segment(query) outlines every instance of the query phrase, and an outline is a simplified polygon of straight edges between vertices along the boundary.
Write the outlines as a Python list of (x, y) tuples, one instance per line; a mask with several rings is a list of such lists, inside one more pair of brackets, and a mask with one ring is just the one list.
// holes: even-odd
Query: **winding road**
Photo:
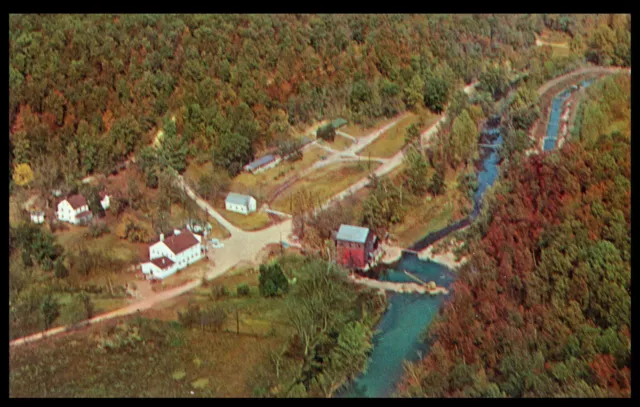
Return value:
[[(289, 218), (280, 223), (263, 230), (249, 232), (236, 227), (222, 216), (207, 202), (198, 196), (186, 183), (180, 175), (176, 180), (189, 197), (193, 199), (200, 208), (215, 219), (232, 234), (224, 243), (224, 248), (215, 249), (213, 256), (214, 263), (205, 276), (208, 280), (214, 279), (242, 261), (253, 262), (260, 251), (269, 243), (279, 243), (283, 241), (295, 246), (289, 239), (292, 231), (292, 220)], [(81, 323), (76, 326), (86, 326), (91, 325), (114, 318), (134, 314), (151, 308), (157, 304), (185, 293), (197, 287), (202, 283), (202, 279), (197, 279), (180, 286), (157, 293), (149, 297), (117, 310), (100, 315)], [(405, 117), (409, 113), (403, 113), (395, 118), (392, 122), (384, 126), (365, 137), (359, 139), (358, 143), (341, 152), (315, 164), (308, 171), (322, 167), (342, 160), (341, 156), (354, 156)], [(63, 326), (10, 341), (10, 347), (19, 346), (69, 331), (73, 327), (67, 326)], [(381, 165), (374, 172), (378, 177), (388, 173), (402, 163), (404, 152), (400, 151)], [(367, 176), (344, 191), (329, 199), (322, 207), (326, 207), (336, 201), (340, 200), (366, 186), (369, 181)], [(421, 134), (422, 141), (428, 143), (433, 135), (437, 132), (437, 127), (445, 118), (444, 114), (440, 119), (428, 129)], [(478, 83), (474, 83), (464, 88), (465, 93), (469, 94)]]

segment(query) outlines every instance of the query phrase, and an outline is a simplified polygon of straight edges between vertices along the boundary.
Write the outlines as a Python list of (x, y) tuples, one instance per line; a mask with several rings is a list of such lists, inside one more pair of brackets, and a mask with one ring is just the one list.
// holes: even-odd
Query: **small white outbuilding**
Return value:
[(256, 200), (252, 196), (239, 194), (231, 192), (228, 195), (225, 201), (225, 206), (226, 210), (244, 214), (246, 215), (256, 211), (257, 204)]

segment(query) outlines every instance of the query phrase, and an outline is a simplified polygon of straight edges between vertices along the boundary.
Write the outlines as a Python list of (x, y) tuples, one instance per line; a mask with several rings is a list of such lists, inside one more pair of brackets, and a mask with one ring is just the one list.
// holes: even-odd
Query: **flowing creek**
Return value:
[[(388, 309), (382, 317), (377, 327), (373, 340), (373, 348), (366, 371), (339, 390), (335, 397), (351, 398), (362, 397), (391, 397), (404, 372), (404, 361), (414, 362), (420, 360), (428, 351), (428, 346), (422, 339), (424, 333), (445, 300), (445, 296), (440, 295), (434, 296), (415, 294), (388, 293)], [(445, 236), (470, 224), (481, 211), (484, 193), (498, 178), (500, 161), (498, 150), (503, 141), (500, 133), (499, 118), (493, 118), (483, 131), (480, 143), (484, 145), (478, 171), (478, 189), (474, 196), (474, 209), (470, 215), (440, 230), (429, 234), (412, 246), (412, 250), (420, 251)], [(399, 261), (387, 267), (380, 274), (380, 280), (399, 282), (409, 282), (413, 281), (401, 271), (408, 271), (424, 281), (434, 281), (439, 286), (449, 288), (455, 277), (455, 273), (443, 265), (432, 261), (422, 261), (414, 254), (405, 252)], [(576, 88), (569, 88), (557, 95), (553, 100), (544, 146), (545, 151), (555, 148), (557, 142), (563, 104)], [(582, 87), (590, 86), (593, 80), (580, 82)]]

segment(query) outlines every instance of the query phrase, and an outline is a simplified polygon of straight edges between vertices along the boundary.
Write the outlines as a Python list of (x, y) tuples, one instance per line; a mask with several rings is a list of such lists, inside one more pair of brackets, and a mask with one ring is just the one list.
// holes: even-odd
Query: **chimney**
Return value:
[(162, 264), (165, 265), (165, 259), (163, 256), (162, 260)]
[(176, 236), (180, 234), (180, 230), (176, 229), (174, 229), (174, 235), (176, 235)]
[(160, 235), (160, 240), (161, 242), (164, 241), (164, 235), (162, 232)]

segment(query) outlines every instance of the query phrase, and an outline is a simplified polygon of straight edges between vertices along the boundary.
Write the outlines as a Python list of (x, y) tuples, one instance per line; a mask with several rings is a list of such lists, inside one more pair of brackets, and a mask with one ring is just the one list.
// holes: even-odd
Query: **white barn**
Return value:
[(84, 196), (77, 194), (68, 197), (60, 202), (57, 207), (57, 216), (59, 220), (76, 225), (81, 224), (85, 224), (91, 220), (93, 216), (92, 212), (88, 209), (88, 204)]
[(166, 237), (161, 233), (160, 240), (149, 247), (149, 255), (150, 261), (141, 264), (142, 271), (147, 279), (163, 279), (188, 266), (198, 261), (204, 257), (204, 249), (202, 243), (202, 237), (193, 233), (185, 228), (180, 230), (176, 229), (170, 236)]
[(231, 192), (228, 195), (225, 201), (225, 206), (226, 210), (244, 214), (248, 214), (256, 211), (257, 203), (255, 199), (251, 196), (239, 194)]

